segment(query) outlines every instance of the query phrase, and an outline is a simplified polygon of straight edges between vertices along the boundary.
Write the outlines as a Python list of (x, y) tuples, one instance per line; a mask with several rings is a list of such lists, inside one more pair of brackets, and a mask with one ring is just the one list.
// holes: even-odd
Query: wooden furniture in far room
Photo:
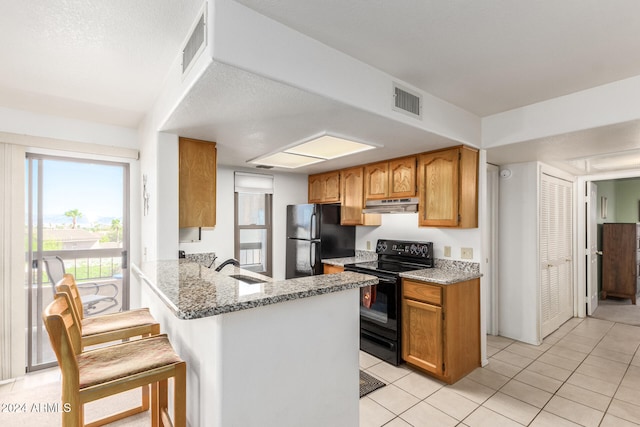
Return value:
[(479, 278), (453, 284), (442, 285), (403, 278), (402, 323), (402, 357), (406, 363), (421, 369), (436, 378), (451, 384), (460, 379), (481, 365), (480, 342), (480, 291)]
[(344, 268), (345, 267), (328, 264), (323, 264), (323, 273), (326, 274), (330, 274), (344, 272)]
[(216, 143), (212, 142), (180, 137), (179, 142), (179, 228), (198, 227), (214, 227), (216, 223), (216, 167), (217, 158)]
[(363, 190), (364, 167), (360, 166), (343, 170), (340, 172), (341, 176), (342, 191), (341, 204), (341, 225), (371, 225), (376, 226), (381, 224), (381, 218), (379, 214), (363, 214), (364, 203)]
[(631, 299), (632, 304), (636, 305), (636, 295), (638, 291), (638, 282), (640, 278), (640, 224), (630, 223), (604, 223), (602, 237), (602, 251), (603, 255), (602, 266), (602, 291), (601, 296), (603, 300), (610, 296)]
[(415, 197), (417, 188), (416, 185), (416, 164), (417, 160), (416, 155), (392, 160), (368, 165), (365, 166), (365, 199), (369, 200), (382, 199), (389, 199), (411, 197)]
[[(85, 352), (81, 352), (81, 339), (79, 326), (72, 311), (72, 302), (67, 294), (59, 293), (47, 307), (42, 316), (61, 370), (62, 382), (61, 400), (68, 410), (62, 410), (62, 425), (66, 427), (84, 426), (84, 404), (132, 389), (144, 386), (151, 385), (151, 425), (172, 425), (178, 427), (186, 427), (186, 364), (174, 351), (166, 335), (159, 335), (101, 348)], [(107, 417), (91, 423), (92, 426), (100, 426), (145, 411), (144, 401), (143, 405)], [(173, 424), (169, 417), (168, 404), (168, 378), (173, 378), (173, 407), (174, 411)]]
[(419, 193), (419, 226), (470, 228), (478, 228), (478, 150), (464, 146), (460, 146), (422, 154), (419, 157), (418, 173)]

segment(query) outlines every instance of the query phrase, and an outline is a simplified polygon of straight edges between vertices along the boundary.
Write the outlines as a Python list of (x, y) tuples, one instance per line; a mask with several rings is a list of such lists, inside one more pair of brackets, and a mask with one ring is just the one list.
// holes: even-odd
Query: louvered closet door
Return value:
[(572, 183), (547, 175), (543, 174), (541, 182), (540, 207), (540, 270), (541, 314), (541, 333), (544, 338), (573, 316), (572, 258)]

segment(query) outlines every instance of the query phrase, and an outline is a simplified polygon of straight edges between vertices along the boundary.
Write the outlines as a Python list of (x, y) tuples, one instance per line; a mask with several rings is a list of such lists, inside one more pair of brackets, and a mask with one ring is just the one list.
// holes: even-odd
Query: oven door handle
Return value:
[(377, 277), (379, 281), (379, 284), (388, 284), (395, 285), (397, 282), (397, 280), (388, 278)]
[(394, 285), (398, 282), (398, 278), (385, 276), (380, 276), (375, 274), (370, 270), (345, 267), (345, 271), (350, 271), (358, 273), (370, 275), (375, 277), (379, 279), (379, 284), (387, 284)]

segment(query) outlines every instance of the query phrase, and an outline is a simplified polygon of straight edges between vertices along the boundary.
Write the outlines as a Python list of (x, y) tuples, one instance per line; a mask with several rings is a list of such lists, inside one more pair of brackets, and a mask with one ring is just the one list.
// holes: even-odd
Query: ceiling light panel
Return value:
[(280, 152), (260, 158), (249, 161), (249, 163), (285, 168), (296, 168), (309, 165), (323, 161), (325, 159), (294, 154), (292, 153)]
[(286, 153), (296, 154), (324, 159), (332, 159), (372, 149), (376, 147), (370, 145), (352, 141), (328, 135), (325, 135), (320, 137), (285, 150)]

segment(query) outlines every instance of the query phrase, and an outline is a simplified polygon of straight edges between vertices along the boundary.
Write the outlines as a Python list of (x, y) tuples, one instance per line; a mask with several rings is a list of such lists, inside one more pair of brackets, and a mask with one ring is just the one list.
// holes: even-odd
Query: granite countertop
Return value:
[[(283, 280), (277, 280), (230, 265), (226, 266), (219, 272), (197, 263), (183, 260), (165, 260), (167, 261), (144, 262), (139, 266), (133, 265), (133, 272), (150, 287), (180, 319), (191, 319), (207, 317), (276, 303), (377, 284), (378, 279), (373, 276), (351, 272)], [(249, 284), (229, 276), (239, 274), (264, 281), (263, 283)]]

